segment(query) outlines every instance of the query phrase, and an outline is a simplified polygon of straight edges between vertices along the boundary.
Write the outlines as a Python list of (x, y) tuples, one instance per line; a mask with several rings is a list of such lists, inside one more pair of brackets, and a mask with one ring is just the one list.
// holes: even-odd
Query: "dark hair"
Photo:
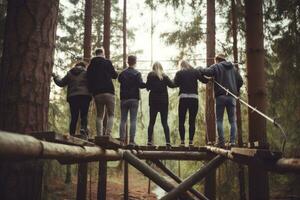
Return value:
[(99, 48), (95, 50), (95, 55), (103, 55), (104, 53), (104, 49), (100, 48)]
[(219, 62), (226, 61), (225, 56), (224, 54), (219, 54), (215, 56), (215, 60), (219, 63)]
[(133, 66), (135, 63), (136, 65), (137, 57), (133, 55), (129, 55), (128, 58), (128, 64), (129, 66)]
[(86, 67), (86, 65), (84, 61), (81, 61), (77, 63), (76, 62), (75, 67), (79, 66)]

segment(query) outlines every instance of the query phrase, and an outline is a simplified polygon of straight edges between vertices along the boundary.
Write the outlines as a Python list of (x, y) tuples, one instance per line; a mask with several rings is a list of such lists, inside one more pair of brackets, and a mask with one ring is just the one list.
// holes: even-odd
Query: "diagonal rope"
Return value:
[(213, 79), (212, 79), (214, 83), (218, 85), (221, 88), (226, 91), (226, 94), (230, 94), (232, 96), (238, 101), (249, 108), (254, 112), (255, 112), (272, 123), (275, 127), (279, 129), (283, 138), (282, 147), (281, 145), (281, 150), (284, 154), (284, 150), (287, 138), (287, 135), (281, 125), (274, 119), (270, 117), (261, 111), (251, 105), (239, 97), (234, 94), (228, 89), (226, 88), (215, 80)]

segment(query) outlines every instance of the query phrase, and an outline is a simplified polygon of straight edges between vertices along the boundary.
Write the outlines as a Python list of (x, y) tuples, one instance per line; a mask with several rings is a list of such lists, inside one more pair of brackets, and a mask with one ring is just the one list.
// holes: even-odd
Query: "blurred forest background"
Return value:
[[(263, 2), (264, 18), (265, 52), (265, 71), (267, 75), (268, 115), (275, 117), (282, 125), (287, 132), (288, 138), (285, 154), (288, 157), (300, 157), (300, 151), (300, 66), (300, 0), (268, 0)], [(192, 11), (193, 18), (185, 19), (184, 23), (177, 19), (172, 19), (168, 21), (178, 27), (176, 31), (161, 33), (161, 38), (166, 44), (178, 49), (179, 53), (170, 59), (177, 60), (184, 57), (191, 60), (192, 65), (200, 64), (192, 60), (197, 52), (197, 45), (205, 42), (205, 29), (200, 25), (205, 23), (204, 17), (205, 13), (203, 9), (205, 2), (201, 0), (145, 0), (144, 4), (155, 11), (159, 7), (166, 7), (171, 12), (175, 11), (184, 12), (184, 10)], [(60, 0), (58, 31), (56, 45), (54, 72), (63, 75), (70, 69), (77, 58), (83, 54), (84, 16), (84, 0)], [(69, 109), (66, 99), (66, 90), (57, 88), (52, 82), (51, 87), (49, 118), (49, 129), (61, 133), (68, 134), (69, 114)], [(238, 164), (228, 161), (217, 170), (217, 193), (218, 199), (239, 199)], [(217, 24), (216, 36), (219, 30), (226, 33), (222, 39), (217, 41), (218, 46), (217, 52), (225, 52), (228, 56), (229, 60), (233, 60), (231, 18), (231, 5), (229, 0), (216, 0), (216, 11), (220, 18), (224, 19), (227, 23)], [(55, 193), (49, 192), (54, 180), (60, 180), (68, 183), (76, 183), (73, 176), (77, 174), (77, 165), (67, 166), (60, 165), (55, 161), (48, 161), (45, 170), (46, 181), (44, 188), (44, 199), (60, 199)], [(122, 66), (122, 8), (120, 8), (118, 0), (112, 0), (111, 43), (111, 59), (115, 66)], [(290, 196), (300, 196), (300, 176), (284, 176), (270, 173), (270, 194), (272, 199)], [(93, 9), (92, 48), (101, 47), (103, 40), (103, 0), (93, 0)], [(142, 145), (146, 144), (148, 120), (148, 92), (143, 90), (139, 109), (136, 142)], [(171, 132), (171, 141), (173, 145), (179, 145), (178, 120), (178, 89), (169, 89), (170, 100), (169, 113), (169, 124)], [(199, 92), (199, 110), (196, 122), (195, 146), (205, 145), (205, 86), (200, 83)], [(238, 40), (239, 62), (244, 63), (245, 59), (245, 40), (244, 4), (243, 0), (237, 0), (238, 14)], [(167, 166), (184, 179), (202, 166), (203, 162), (180, 161), (166, 161)], [(282, 140), (279, 132), (272, 124), (268, 124), (267, 135), (271, 148), (279, 151)], [(119, 84), (115, 81), (116, 95), (116, 106), (115, 121), (113, 131), (113, 137), (118, 137), (120, 115)], [(0, 52), (2, 52), (4, 28), (6, 12), (6, 1), (0, 0)], [(117, 181), (122, 173), (122, 165), (118, 162), (110, 162), (108, 171), (113, 175), (108, 181)], [(164, 145), (164, 137), (159, 116), (155, 126), (154, 143), (158, 145)], [(89, 123), (90, 137), (95, 136), (95, 107), (92, 102), (89, 115)], [(244, 142), (248, 140), (247, 125), (247, 109), (242, 106), (242, 122)], [(91, 163), (89, 169), (89, 173), (92, 180), (92, 184), (96, 184), (97, 172), (97, 163)], [(151, 62), (143, 63), (138, 62), (138, 70), (140, 63), (144, 81), (147, 74), (151, 69)], [(135, 38), (135, 29), (127, 29), (128, 41), (133, 42)], [(245, 65), (241, 64), (240, 68), (245, 81), (247, 81)], [(241, 96), (247, 100), (247, 90), (243, 86)], [(142, 52), (139, 48), (133, 52), (128, 52), (139, 56)], [(175, 71), (165, 70), (172, 79)], [(169, 61), (169, 66), (176, 66), (176, 62)], [(228, 138), (228, 128), (225, 117), (226, 134)], [(203, 184), (201, 183), (196, 186), (203, 190)], [(130, 176), (136, 173), (131, 168)], [(142, 10), (136, 10), (142, 14)], [(71, 8), (66, 5), (72, 4)]]

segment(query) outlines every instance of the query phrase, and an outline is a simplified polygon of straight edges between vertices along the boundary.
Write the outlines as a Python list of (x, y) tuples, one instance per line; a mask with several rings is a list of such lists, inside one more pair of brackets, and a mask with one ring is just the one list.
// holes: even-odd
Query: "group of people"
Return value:
[[(179, 121), (179, 131), (181, 142), (180, 146), (185, 146), (185, 121), (188, 112), (189, 114), (189, 146), (193, 146), (193, 141), (195, 130), (195, 121), (198, 111), (199, 98), (198, 93), (198, 81), (206, 84), (211, 77), (237, 96), (243, 81), (238, 71), (231, 62), (227, 62), (224, 55), (220, 54), (215, 57), (215, 64), (207, 68), (194, 68), (186, 61), (182, 59), (179, 63), (179, 68), (173, 81), (163, 72), (162, 66), (159, 62), (155, 62), (152, 67), (152, 71), (148, 74), (146, 82), (144, 82), (140, 72), (136, 70), (137, 57), (133, 55), (128, 56), (127, 62), (129, 66), (119, 74), (115, 69), (111, 61), (105, 58), (104, 49), (97, 49), (87, 68), (84, 62), (79, 62), (62, 78), (53, 74), (55, 84), (61, 87), (67, 86), (67, 100), (70, 106), (71, 115), (70, 130), (71, 135), (75, 135), (77, 121), (80, 113), (81, 125), (80, 134), (87, 134), (87, 118), (90, 102), (93, 96), (97, 110), (96, 127), (98, 136), (105, 135), (111, 135), (113, 126), (115, 107), (115, 91), (112, 79), (117, 79), (120, 84), (120, 100), (121, 116), (119, 132), (121, 142), (125, 143), (126, 127), (129, 112), (130, 114), (129, 139), (129, 145), (135, 146), (136, 123), (140, 97), (140, 89), (144, 88), (149, 91), (149, 110), (148, 141), (147, 145), (153, 146), (153, 130), (158, 112), (160, 114), (167, 147), (171, 148), (170, 136), (170, 132), (168, 124), (168, 107), (169, 103), (168, 94), (168, 88), (174, 88), (179, 87), (179, 105), (178, 109)], [(218, 138), (217, 145), (222, 147), (225, 143), (223, 127), (223, 117), (225, 108), (226, 108), (231, 128), (230, 131), (230, 144), (235, 146), (236, 124), (236, 100), (224, 90), (215, 84), (214, 89), (216, 100), (216, 122), (218, 133)], [(106, 126), (104, 130), (103, 126), (103, 121), (106, 116)]]

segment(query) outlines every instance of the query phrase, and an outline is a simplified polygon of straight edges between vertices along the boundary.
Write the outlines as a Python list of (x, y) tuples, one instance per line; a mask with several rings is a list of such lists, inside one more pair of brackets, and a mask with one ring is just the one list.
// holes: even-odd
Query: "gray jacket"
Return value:
[(55, 84), (61, 87), (63, 87), (67, 86), (67, 99), (69, 99), (69, 97), (80, 95), (85, 95), (89, 96), (91, 95), (88, 89), (87, 75), (85, 67), (81, 66), (77, 66), (68, 71), (68, 73), (62, 78), (61, 78), (58, 76), (54, 76), (54, 80)]
[[(233, 93), (236, 95), (240, 95), (239, 94), (240, 89), (243, 84), (243, 81), (241, 76), (237, 70), (232, 64), (231, 62), (223, 61), (221, 62), (210, 66), (210, 67), (206, 68), (202, 68), (199, 70), (203, 73), (202, 74), (210, 77), (214, 77), (216, 81)], [(226, 91), (225, 91), (216, 84), (214, 84), (214, 88), (215, 96), (226, 95)]]

